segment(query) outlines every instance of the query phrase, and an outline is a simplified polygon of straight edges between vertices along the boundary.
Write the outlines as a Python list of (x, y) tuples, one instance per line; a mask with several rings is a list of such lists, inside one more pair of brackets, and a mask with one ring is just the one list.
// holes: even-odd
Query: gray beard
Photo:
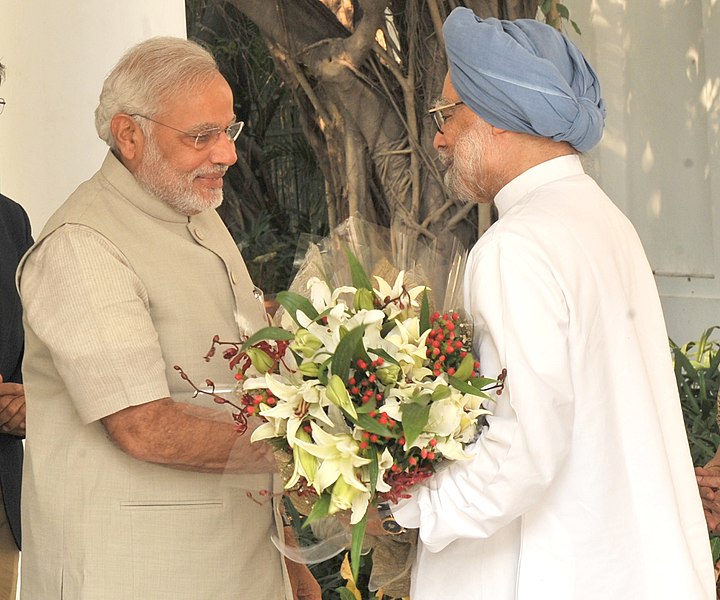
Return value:
[(490, 150), (491, 139), (488, 133), (476, 125), (460, 135), (456, 141), (452, 156), (446, 151), (441, 151), (439, 155), (442, 162), (447, 168), (444, 178), (444, 184), (452, 196), (467, 202), (488, 202), (492, 200), (495, 194), (501, 187), (496, 177), (491, 177), (483, 167), (486, 155)]
[[(192, 188), (195, 177), (208, 171), (207, 169), (198, 169), (189, 173), (179, 173), (173, 169), (162, 155), (156, 143), (152, 138), (148, 138), (148, 142), (145, 146), (141, 163), (135, 173), (136, 179), (144, 189), (181, 214), (188, 216), (194, 215), (209, 209), (217, 208), (223, 201), (223, 189), (211, 190), (211, 199), (206, 199)], [(214, 172), (226, 171), (228, 167), (217, 167)]]

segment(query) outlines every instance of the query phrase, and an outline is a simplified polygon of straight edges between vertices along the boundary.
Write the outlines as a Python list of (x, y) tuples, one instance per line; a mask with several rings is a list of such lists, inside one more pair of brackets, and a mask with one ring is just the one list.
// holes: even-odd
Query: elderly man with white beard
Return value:
[(506, 21), (478, 18), (467, 8), (456, 8), (443, 26), (449, 66), (441, 101), (431, 110), (438, 128), (434, 144), (448, 169), (447, 182), (454, 193), (473, 202), (495, 202), (499, 220), (481, 237), (469, 256), (465, 284), (465, 305), (474, 322), (476, 348), (485, 374), (508, 369), (504, 393), (488, 406), (493, 412), (475, 445), (472, 461), (454, 462), (412, 491), (412, 497), (393, 506), (394, 518), (404, 527), (419, 529), (418, 553), (413, 570), (411, 596), (414, 600), (445, 598), (468, 600), (645, 600), (711, 599), (715, 597), (711, 554), (671, 364), (666, 329), (652, 272), (633, 226), (582, 168), (579, 154), (592, 148), (602, 137), (605, 112), (597, 77), (578, 49), (557, 30), (533, 20)]
[(23, 600), (159, 600), (320, 599), (320, 589), (305, 566), (285, 562), (270, 540), (283, 532), (272, 498), (274, 466), (271, 449), (238, 434), (229, 415), (202, 399), (190, 399), (189, 388), (173, 368), (176, 364), (195, 377), (222, 382), (228, 377), (227, 364), (202, 360), (214, 335), (238, 341), (267, 323), (261, 294), (253, 284), (236, 245), (215, 210), (222, 200), (223, 174), (237, 160), (234, 143), (244, 124), (236, 120), (231, 89), (208, 52), (196, 44), (177, 38), (153, 38), (130, 49), (106, 78), (96, 113), (96, 129), (110, 149), (100, 170), (74, 192), (49, 221), (18, 270), (18, 281), (25, 314), (26, 346), (24, 369), (27, 403), (27, 456), (23, 494), (24, 540), (22, 563)]

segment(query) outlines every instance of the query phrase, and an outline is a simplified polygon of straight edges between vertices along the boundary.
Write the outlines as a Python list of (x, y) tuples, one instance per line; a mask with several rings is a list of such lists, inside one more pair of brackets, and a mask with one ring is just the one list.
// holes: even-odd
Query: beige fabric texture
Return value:
[(174, 399), (213, 407), (207, 398), (190, 399), (190, 389), (173, 368), (179, 364), (194, 380), (227, 383), (232, 376), (221, 356), (207, 363), (203, 359), (215, 334), (232, 341), (265, 325), (261, 295), (255, 290), (237, 248), (215, 210), (186, 218), (145, 192), (110, 152), (100, 171), (80, 187), (51, 219), (20, 268), (18, 280), (25, 309), (26, 345), (24, 371), (27, 399), (27, 433), (23, 509), (22, 600), (72, 599), (77, 600), (237, 600), (243, 598), (279, 600), (288, 594), (281, 557), (269, 539), (276, 528), (271, 501), (259, 492), (273, 489), (272, 476), (218, 475), (176, 470), (138, 461), (120, 451), (110, 440), (99, 419), (124, 408), (171, 395)]

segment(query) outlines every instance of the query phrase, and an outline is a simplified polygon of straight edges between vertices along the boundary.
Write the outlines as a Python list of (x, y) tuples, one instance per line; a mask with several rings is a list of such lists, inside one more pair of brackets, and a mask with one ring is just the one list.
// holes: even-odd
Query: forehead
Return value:
[(454, 102), (460, 100), (460, 99), (452, 83), (451, 78), (449, 70), (445, 77), (443, 86), (442, 91), (442, 98), (450, 102)]
[(164, 116), (180, 119), (184, 122), (196, 124), (211, 123), (219, 125), (224, 125), (232, 119), (234, 114), (232, 90), (226, 80), (219, 73), (208, 82), (197, 85), (178, 94), (165, 104), (165, 108), (162, 112)]

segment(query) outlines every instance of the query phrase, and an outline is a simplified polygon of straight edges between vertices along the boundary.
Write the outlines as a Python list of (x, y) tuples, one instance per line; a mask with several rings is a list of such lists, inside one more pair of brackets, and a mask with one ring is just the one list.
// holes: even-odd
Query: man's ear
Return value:
[(113, 136), (122, 161), (131, 171), (135, 170), (130, 167), (138, 164), (142, 155), (145, 139), (142, 131), (138, 124), (130, 115), (123, 113), (119, 113), (114, 115), (111, 121), (111, 131)]

